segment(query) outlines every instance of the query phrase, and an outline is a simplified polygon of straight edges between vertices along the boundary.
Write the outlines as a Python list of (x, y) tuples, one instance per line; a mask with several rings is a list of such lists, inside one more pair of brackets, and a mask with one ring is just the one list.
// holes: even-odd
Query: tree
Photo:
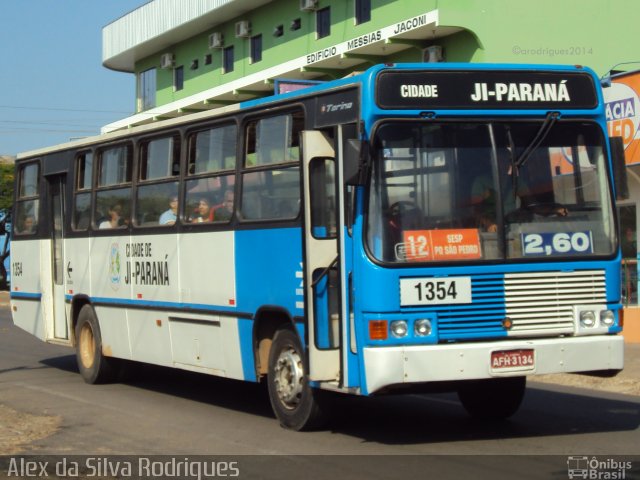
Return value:
[(4, 290), (7, 286), (7, 272), (5, 266), (5, 262), (10, 253), (10, 232), (11, 210), (13, 202), (13, 196), (15, 169), (13, 162), (2, 161), (0, 164), (0, 288)]

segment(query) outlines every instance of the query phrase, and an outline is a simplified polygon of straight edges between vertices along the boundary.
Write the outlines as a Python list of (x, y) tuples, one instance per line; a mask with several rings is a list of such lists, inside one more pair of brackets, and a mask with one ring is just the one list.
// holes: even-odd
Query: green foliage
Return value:
[(0, 163), (0, 213), (7, 213), (11, 209), (13, 202), (14, 179), (15, 169), (15, 165), (12, 163)]

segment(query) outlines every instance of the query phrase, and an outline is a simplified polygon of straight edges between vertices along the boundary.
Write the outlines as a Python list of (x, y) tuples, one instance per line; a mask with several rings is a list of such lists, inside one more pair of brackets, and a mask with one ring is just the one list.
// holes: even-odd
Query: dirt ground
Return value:
[(610, 378), (605, 378), (595, 377), (577, 374), (565, 374), (543, 375), (530, 378), (531, 381), (558, 384), (574, 387), (632, 395), (640, 396), (640, 344), (625, 344), (625, 348), (624, 369), (617, 376)]
[(34, 415), (27, 413), (17, 411), (4, 405), (0, 405), (0, 455), (13, 455), (21, 453), (27, 448), (33, 451), (33, 444), (40, 440), (50, 436), (58, 430), (62, 422), (62, 417), (58, 416), (44, 415)]
[(557, 384), (574, 387), (632, 395), (640, 396), (640, 379), (632, 377), (623, 372), (612, 378), (604, 378), (594, 377), (576, 374), (565, 374), (545, 375), (537, 376), (533, 381), (537, 382)]

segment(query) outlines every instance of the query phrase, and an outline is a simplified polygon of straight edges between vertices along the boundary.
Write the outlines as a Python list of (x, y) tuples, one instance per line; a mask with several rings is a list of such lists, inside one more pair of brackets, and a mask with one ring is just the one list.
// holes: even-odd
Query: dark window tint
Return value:
[(359, 24), (367, 22), (371, 20), (371, 0), (355, 0), (355, 12), (356, 24)]
[(230, 46), (223, 49), (223, 73), (228, 73), (234, 70), (234, 46)]
[(256, 63), (262, 60), (262, 35), (258, 35), (251, 37), (251, 63)]
[(183, 89), (184, 87), (184, 68), (185, 67), (181, 66), (174, 69), (174, 89), (175, 91), (179, 91)]
[(316, 16), (316, 26), (317, 38), (323, 38), (330, 35), (331, 26), (330, 21), (330, 7), (326, 7), (317, 11)]

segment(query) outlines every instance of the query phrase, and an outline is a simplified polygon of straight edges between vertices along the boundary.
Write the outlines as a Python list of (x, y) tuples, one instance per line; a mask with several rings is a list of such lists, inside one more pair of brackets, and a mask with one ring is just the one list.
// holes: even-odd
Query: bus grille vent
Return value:
[[(472, 293), (473, 303), (469, 305), (434, 306), (427, 309), (437, 314), (439, 337), (441, 341), (465, 341), (505, 337), (531, 337), (569, 335), (574, 333), (574, 305), (602, 305), (606, 303), (605, 273), (602, 269), (589, 271), (514, 273), (491, 275), (472, 275)], [(509, 318), (513, 324), (508, 331), (503, 325), (505, 318)]]
[(593, 305), (606, 303), (605, 271), (577, 271), (570, 272), (521, 273), (505, 275), (505, 294), (506, 316), (514, 322), (508, 336), (514, 336), (572, 334), (574, 330), (574, 305)]

